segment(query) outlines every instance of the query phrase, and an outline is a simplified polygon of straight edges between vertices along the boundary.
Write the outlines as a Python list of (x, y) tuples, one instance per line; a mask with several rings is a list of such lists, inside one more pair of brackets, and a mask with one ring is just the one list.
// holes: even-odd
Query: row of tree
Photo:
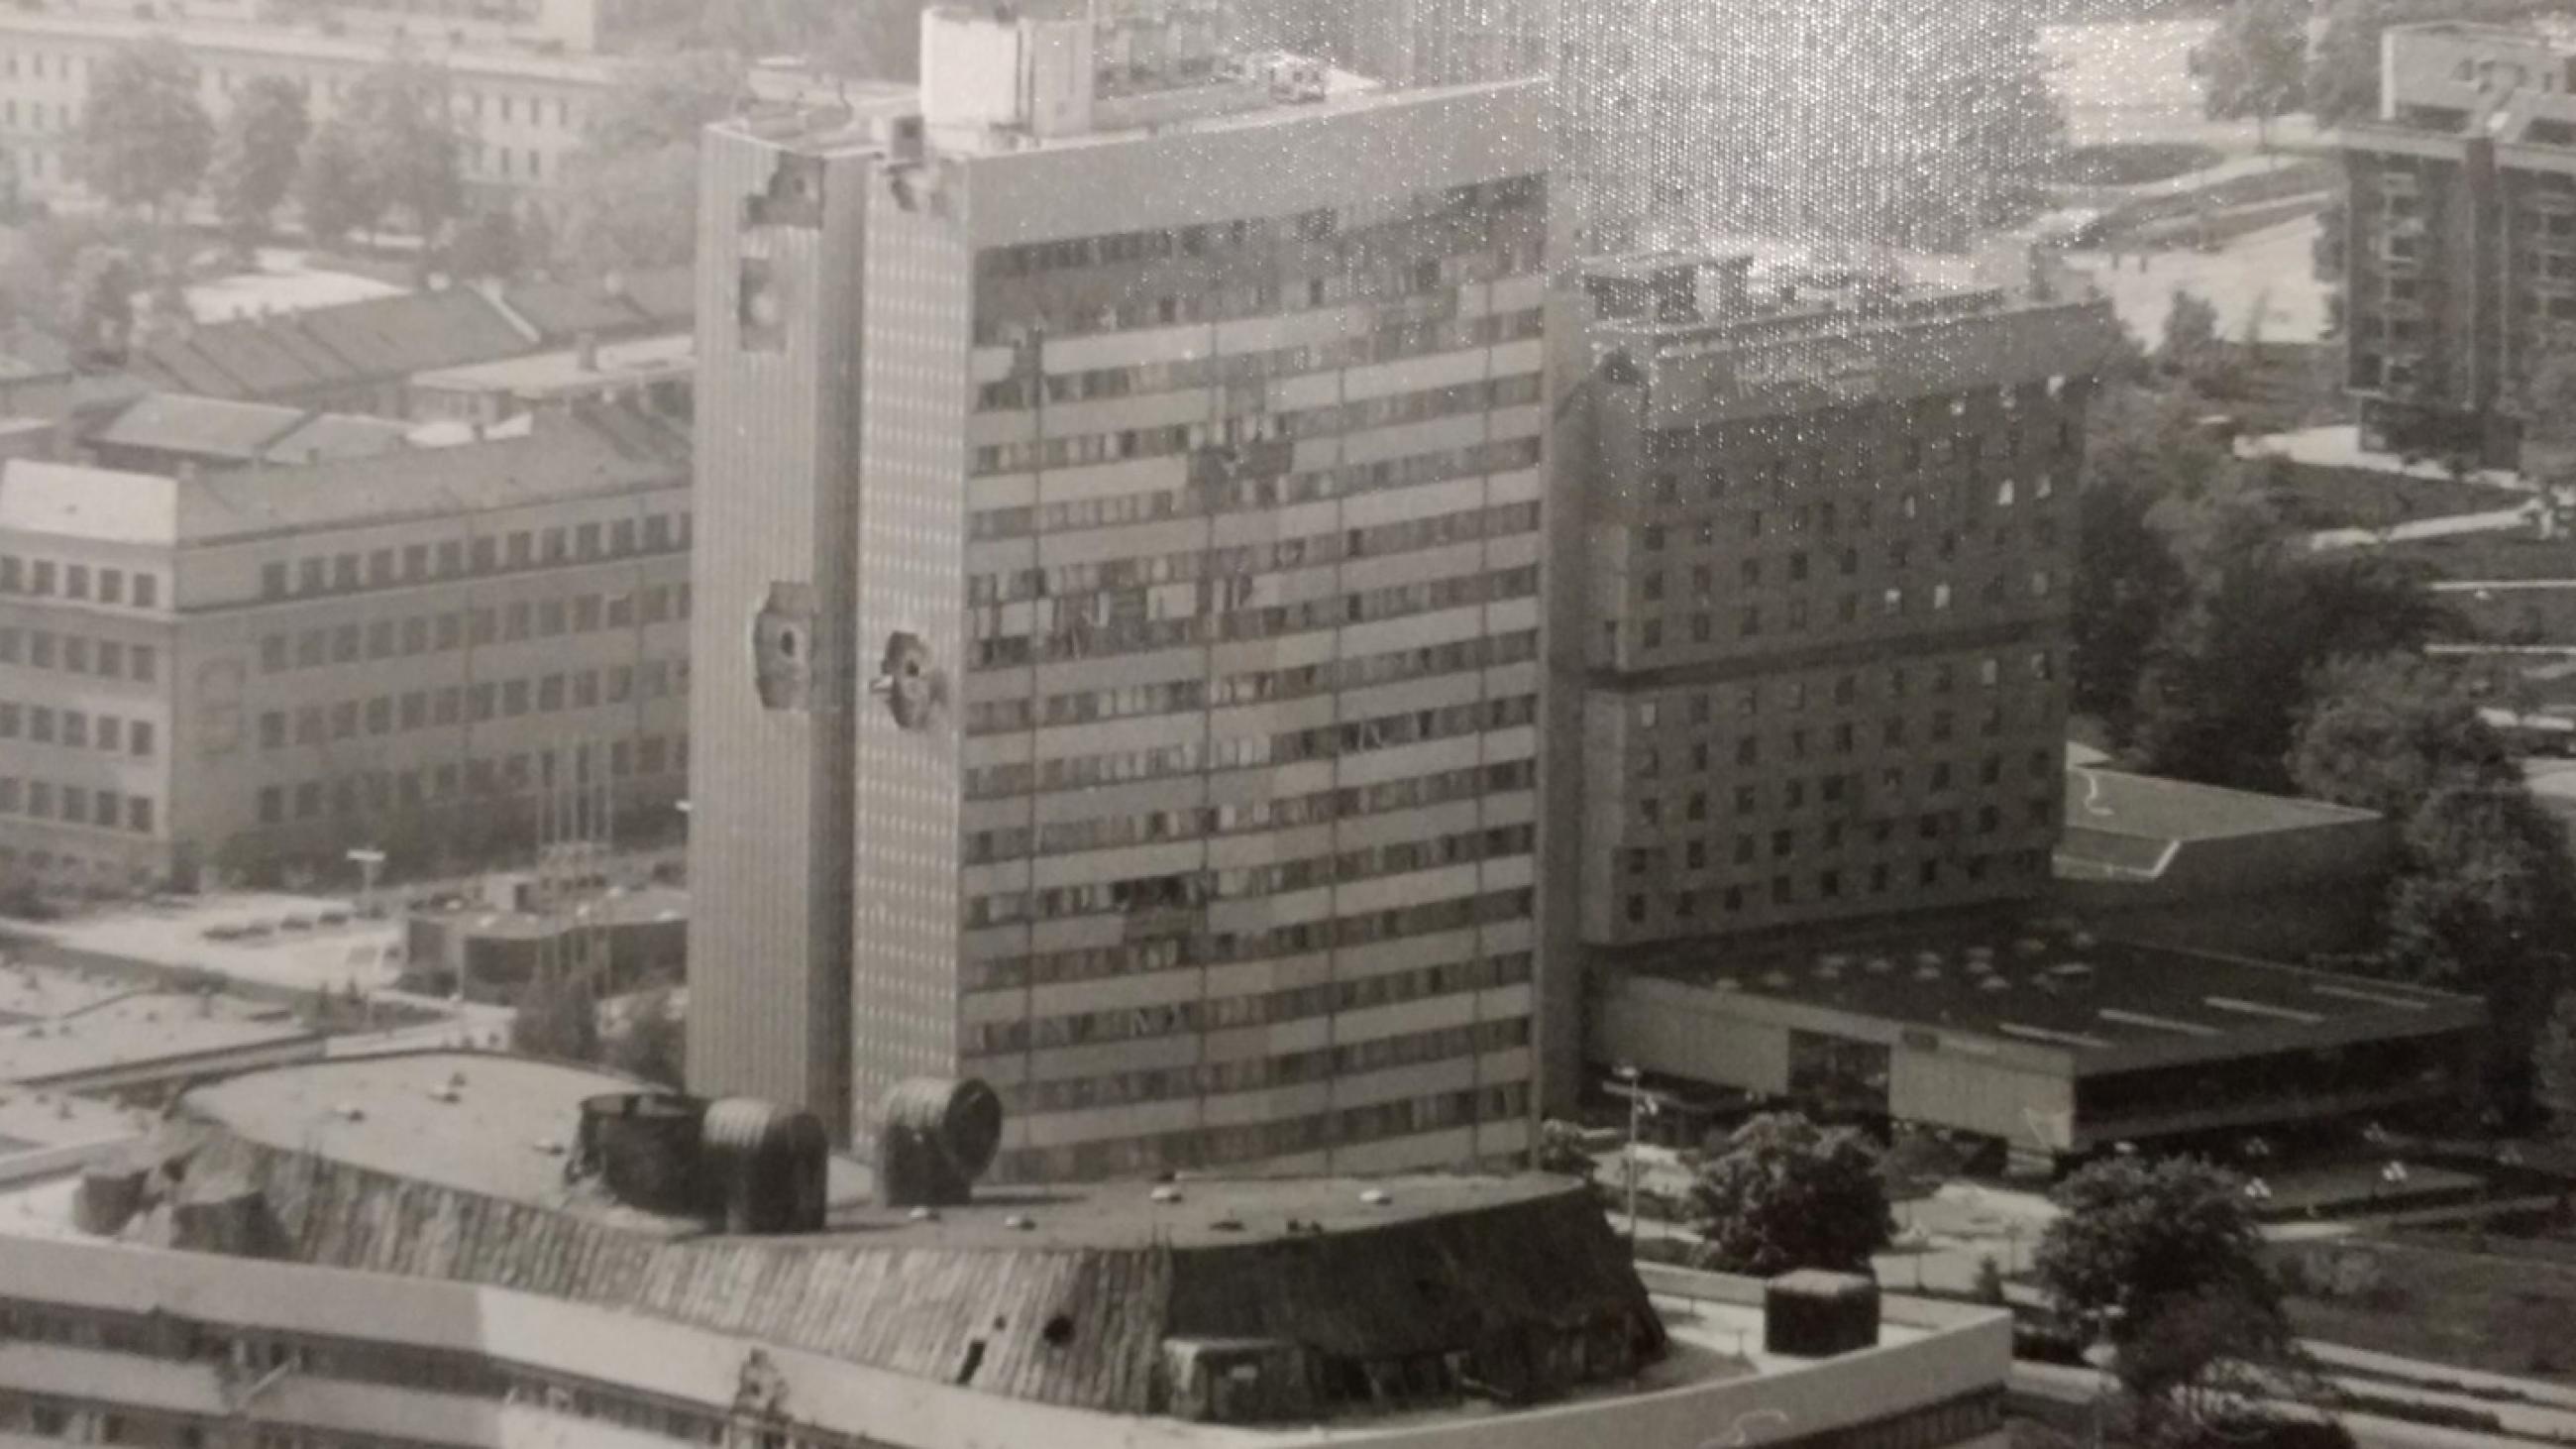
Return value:
[(245, 242), (263, 234), (291, 193), (310, 235), (326, 241), (395, 221), (428, 241), (443, 238), (462, 212), (465, 138), (456, 121), (447, 73), (435, 64), (401, 52), (357, 77), (332, 115), (317, 126), (304, 87), (279, 76), (254, 77), (238, 88), (219, 128), (198, 99), (198, 69), (183, 47), (167, 37), (132, 42), (106, 58), (94, 73), (74, 141), (74, 173), (101, 198), (164, 223), (202, 193), (231, 233)]

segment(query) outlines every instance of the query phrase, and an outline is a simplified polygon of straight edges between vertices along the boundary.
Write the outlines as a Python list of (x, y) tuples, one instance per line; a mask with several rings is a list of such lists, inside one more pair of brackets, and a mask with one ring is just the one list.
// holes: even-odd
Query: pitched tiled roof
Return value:
[(247, 462), (259, 458), (270, 444), (302, 423), (307, 413), (295, 408), (161, 392), (136, 401), (88, 436), (92, 443)]
[(281, 316), (216, 323), (149, 343), (132, 359), (133, 370), (159, 386), (215, 397), (264, 400), (339, 386), (395, 381), (423, 370), (511, 356), (538, 348), (544, 340), (521, 329), (503, 309), (472, 288), (453, 287), (440, 291), (378, 298)]

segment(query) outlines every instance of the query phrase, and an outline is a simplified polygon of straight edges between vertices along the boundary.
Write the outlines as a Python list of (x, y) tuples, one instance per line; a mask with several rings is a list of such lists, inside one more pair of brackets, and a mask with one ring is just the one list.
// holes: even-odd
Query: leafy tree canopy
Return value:
[(1800, 1114), (1778, 1113), (1753, 1117), (1730, 1137), (1727, 1150), (1702, 1166), (1692, 1191), (1706, 1244), (1702, 1263), (1712, 1269), (1767, 1277), (1803, 1267), (1869, 1273), (1871, 1256), (1890, 1243), (1892, 1226), (1876, 1150), (1857, 1130), (1820, 1128)]
[(186, 51), (173, 39), (157, 37), (125, 45), (110, 53), (93, 71), (73, 150), (74, 169), (86, 184), (113, 203), (156, 211), (194, 191), (206, 171), (213, 144), (213, 125), (196, 97), (197, 72)]
[(304, 90), (283, 76), (257, 76), (236, 90), (213, 149), (209, 187), (218, 213), (230, 233), (245, 242), (263, 232), (292, 187), (311, 128)]
[(576, 1062), (597, 1062), (601, 1050), (596, 1001), (587, 984), (569, 972), (536, 973), (520, 993), (511, 1027), (511, 1049), (520, 1053)]
[(2262, 123), (2300, 108), (2304, 100), (2308, 54), (2309, 7), (2305, 0), (2236, 0), (2198, 56), (2206, 112), (2215, 119), (2252, 117)]
[(2331, 662), (2315, 679), (2310, 702), (2296, 725), (2288, 765), (2292, 782), (2302, 794), (2404, 820), (2441, 789), (2516, 789), (2522, 777), (2503, 741), (2461, 694), (2453, 672), (2413, 655), (2393, 654)]
[(2163, 1307), (2212, 1292), (2240, 1294), (2254, 1304), (2278, 1313), (2278, 1292), (2263, 1263), (2259, 1236), (2237, 1175), (2195, 1158), (2123, 1155), (2097, 1160), (2065, 1178), (2051, 1196), (2061, 1211), (2041, 1239), (2034, 1261), (2035, 1275), (2058, 1308), (2078, 1321), (2098, 1326), (2121, 1347)]

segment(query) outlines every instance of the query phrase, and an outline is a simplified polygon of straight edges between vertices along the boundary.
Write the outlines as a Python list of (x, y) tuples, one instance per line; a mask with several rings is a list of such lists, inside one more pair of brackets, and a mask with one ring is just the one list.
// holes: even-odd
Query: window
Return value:
[(91, 594), (91, 568), (82, 564), (68, 564), (64, 572), (64, 594), (67, 599), (88, 600)]
[(358, 732), (359, 714), (358, 704), (354, 701), (343, 701), (332, 706), (330, 711), (331, 735), (334, 739), (354, 738)]
[(108, 604), (122, 604), (125, 597), (125, 573), (122, 569), (103, 567), (99, 570), (97, 584), (99, 601)]

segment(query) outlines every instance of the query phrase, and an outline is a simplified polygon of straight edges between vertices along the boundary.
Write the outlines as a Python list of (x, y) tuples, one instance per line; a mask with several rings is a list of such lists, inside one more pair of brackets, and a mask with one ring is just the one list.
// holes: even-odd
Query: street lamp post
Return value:
[(1625, 1175), (1625, 1193), (1630, 1257), (1634, 1259), (1638, 1233), (1638, 1204), (1639, 1182), (1638, 1146), (1645, 1101), (1640, 1070), (1632, 1064), (1620, 1064), (1613, 1073), (1625, 1085), (1629, 1106), (1629, 1124), (1623, 1159)]

